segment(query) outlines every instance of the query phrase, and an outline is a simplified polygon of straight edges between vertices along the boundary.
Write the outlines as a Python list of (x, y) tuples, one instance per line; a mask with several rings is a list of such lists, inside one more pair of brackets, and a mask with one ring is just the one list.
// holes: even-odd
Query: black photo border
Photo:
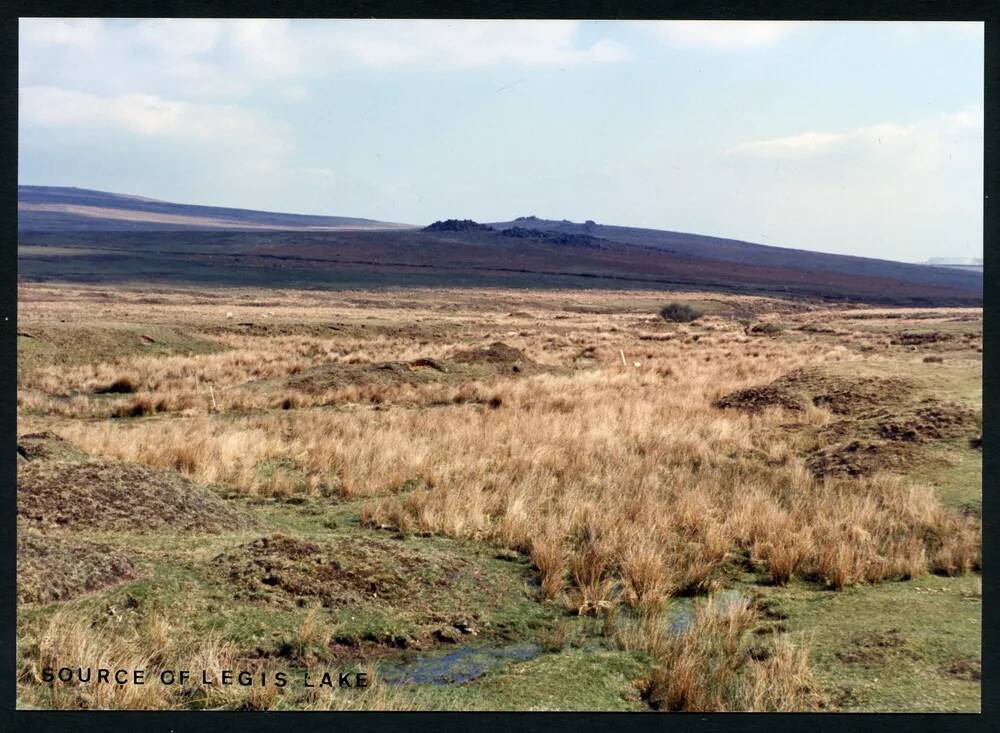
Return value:
[[(1000, 2), (977, 0), (851, 0), (839, 2), (759, 2), (615, 0), (458, 2), (454, 0), (395, 0), (327, 2), (315, 0), (277, 2), (225, 0), (155, 2), (151, 0), (43, 0), (4, 3), (0, 27), (0, 182), (2, 249), (0, 268), (0, 385), (1, 394), (0, 444), (9, 445), (0, 473), (0, 661), (4, 682), (0, 688), (0, 731), (78, 731), (114, 729), (147, 733), (209, 729), (237, 733), (255, 730), (286, 731), (312, 727), (357, 733), (408, 730), (430, 733), (443, 730), (509, 731), (513, 733), (604, 730), (709, 731), (889, 730), (922, 731), (998, 730), (997, 652), (1000, 627), (994, 566), (1000, 504), (997, 478), (1000, 462), (1000, 385), (996, 359), (1000, 359), (1000, 291), (997, 286), (1000, 251), (995, 251), (1000, 224), (994, 199), (999, 194), (997, 148), (1000, 124)], [(496, 18), (848, 20), (985, 21), (985, 71), (983, 416), (984, 420), (983, 535), (986, 572), (983, 581), (983, 665), (981, 714), (849, 713), (736, 714), (413, 712), (328, 712), (53, 711), (15, 710), (16, 638), (16, 356), (17, 289), (18, 17), (57, 17)]]

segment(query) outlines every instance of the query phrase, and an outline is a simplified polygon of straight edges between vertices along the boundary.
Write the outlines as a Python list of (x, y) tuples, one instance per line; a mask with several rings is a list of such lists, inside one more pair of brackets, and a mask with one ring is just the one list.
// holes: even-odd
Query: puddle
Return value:
[(503, 647), (475, 646), (464, 646), (442, 655), (419, 657), (412, 661), (391, 666), (383, 671), (381, 679), (388, 684), (428, 684), (432, 685), (461, 684), (475, 680), (488, 672), (501, 667), (510, 662), (526, 661), (537, 657), (541, 652), (540, 646), (532, 641)]
[[(669, 618), (670, 631), (680, 634), (687, 630), (693, 620), (694, 603), (692, 599), (685, 598), (673, 601), (678, 605), (676, 612)], [(738, 590), (729, 589), (720, 591), (715, 594), (716, 607), (721, 611), (725, 611), (730, 607), (737, 604), (750, 601), (750, 596)]]
[[(461, 646), (447, 653), (419, 656), (410, 661), (388, 665), (383, 670), (381, 676), (383, 681), (388, 684), (446, 685), (467, 683), (477, 679), (489, 672), (503, 667), (510, 662), (525, 662), (541, 655), (541, 647), (533, 641), (504, 646)], [(675, 608), (669, 619), (670, 629), (675, 633), (683, 633), (691, 624), (694, 607), (694, 600), (685, 598), (674, 600)], [(749, 596), (739, 590), (723, 590), (715, 595), (717, 607), (722, 611), (733, 605), (750, 600)], [(601, 642), (595, 641), (597, 647), (601, 647)]]

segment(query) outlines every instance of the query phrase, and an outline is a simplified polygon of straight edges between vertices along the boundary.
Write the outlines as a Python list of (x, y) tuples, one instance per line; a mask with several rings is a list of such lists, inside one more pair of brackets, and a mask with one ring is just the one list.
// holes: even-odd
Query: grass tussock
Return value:
[(688, 624), (682, 631), (670, 631), (661, 615), (643, 616), (635, 629), (618, 633), (618, 642), (625, 648), (645, 651), (653, 655), (657, 664), (644, 686), (643, 695), (653, 708), (669, 712), (782, 711), (814, 709), (818, 702), (818, 688), (809, 665), (807, 650), (785, 637), (776, 638), (769, 646), (752, 646), (752, 630), (758, 619), (748, 600), (724, 602), (711, 597), (694, 609)]
[(727, 365), (706, 369), (684, 371), (681, 389), (651, 389), (663, 378), (651, 371), (590, 371), (569, 376), (543, 375), (505, 385), (502, 410), (461, 403), (432, 410), (311, 411), (220, 420), (202, 417), (168, 421), (68, 425), (61, 434), (92, 452), (179, 471), (202, 482), (224, 484), (251, 495), (373, 497), (361, 512), (365, 525), (483, 540), (529, 553), (540, 574), (543, 596), (553, 599), (566, 590), (568, 603), (585, 615), (622, 602), (637, 609), (654, 608), (673, 595), (700, 593), (716, 588), (727, 566), (746, 557), (779, 585), (798, 574), (837, 588), (934, 572), (960, 574), (980, 566), (979, 522), (942, 507), (931, 490), (890, 475), (816, 479), (794, 453), (794, 437), (782, 432), (780, 410), (746, 416), (712, 409), (710, 398), (734, 380)]
[(672, 302), (665, 305), (660, 309), (659, 314), (662, 319), (668, 322), (679, 323), (687, 323), (695, 321), (705, 315), (702, 311), (686, 303)]

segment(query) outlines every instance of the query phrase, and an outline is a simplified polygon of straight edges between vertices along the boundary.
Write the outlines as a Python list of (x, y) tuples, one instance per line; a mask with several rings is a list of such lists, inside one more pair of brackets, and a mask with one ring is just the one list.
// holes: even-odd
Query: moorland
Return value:
[[(810, 294), (628, 285), (477, 287), (226, 287), (170, 278), (153, 266), (96, 283), (132, 253), (97, 253), (76, 272), (73, 236), (48, 233), (42, 245), (26, 237), (18, 299), (18, 705), (24, 708), (978, 711), (980, 706), (982, 310), (970, 301), (906, 307)], [(375, 681), (363, 690), (274, 686), (48, 684), (42, 670), (65, 665), (134, 669), (246, 670), (316, 677), (324, 670), (363, 671)]]

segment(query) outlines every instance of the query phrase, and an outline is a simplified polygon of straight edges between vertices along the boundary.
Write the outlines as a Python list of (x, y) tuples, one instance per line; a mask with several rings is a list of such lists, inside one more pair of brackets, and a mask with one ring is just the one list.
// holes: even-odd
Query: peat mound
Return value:
[(158, 529), (215, 531), (246, 524), (248, 520), (205, 487), (200, 486), (176, 473), (156, 470), (142, 465), (103, 459), (91, 459), (75, 463), (29, 460), (19, 468), (17, 478), (18, 517), (31, 525), (40, 528), (82, 528), (144, 532)]
[(530, 365), (534, 364), (523, 352), (502, 342), (498, 341), (485, 346), (463, 349), (455, 352), (451, 358), (455, 362), (467, 364), (514, 365)]
[(872, 419), (875, 423), (875, 429), (882, 438), (892, 440), (919, 441), (952, 439), (964, 436), (974, 437), (978, 431), (980, 421), (977, 413), (972, 409), (957, 403), (928, 398), (910, 408), (895, 414), (882, 410), (863, 416), (863, 419)]
[(910, 465), (914, 457), (914, 449), (910, 444), (861, 438), (829, 446), (815, 451), (806, 458), (806, 467), (818, 478), (829, 476), (845, 476), (856, 477), (869, 475), (880, 470), (900, 470)]
[(458, 558), (428, 558), (393, 543), (376, 539), (345, 538), (319, 543), (275, 533), (242, 545), (213, 559), (213, 564), (223, 569), (239, 598), (286, 606), (303, 605), (311, 599), (318, 600), (323, 606), (330, 607), (370, 603), (419, 608), (446, 594), (461, 571), (470, 572), (469, 563)]
[(916, 345), (922, 345), (951, 340), (954, 337), (950, 334), (938, 331), (932, 331), (928, 332), (902, 332), (889, 342), (893, 345), (903, 345), (907, 346)]
[(893, 409), (882, 408), (861, 412), (850, 418), (830, 423), (819, 431), (818, 438), (828, 445), (810, 455), (805, 463), (816, 476), (838, 475), (861, 476), (880, 470), (902, 470), (919, 459), (917, 445), (934, 441), (954, 439), (978, 434), (981, 422), (979, 414), (965, 405), (933, 398), (927, 398), (918, 402)]
[(869, 379), (849, 378), (824, 373), (816, 369), (800, 369), (787, 374), (768, 384), (739, 390), (723, 396), (713, 403), (718, 408), (756, 412), (767, 408), (776, 407), (792, 410), (803, 410), (809, 403), (838, 414), (846, 415), (879, 405), (896, 403), (906, 397), (912, 389), (912, 382), (900, 377), (873, 378)]
[(457, 384), (478, 379), (487, 379), (503, 375), (518, 374), (522, 376), (552, 370), (552, 368), (536, 364), (519, 350), (501, 342), (495, 342), (487, 346), (458, 350), (447, 359), (422, 357), (407, 361), (390, 361), (375, 363), (328, 363), (309, 368), (287, 378), (250, 382), (246, 386), (252, 389), (289, 389), (313, 395), (335, 390), (362, 387), (375, 390), (406, 385), (414, 386), (431, 383)]
[(17, 437), (17, 455), (19, 461), (60, 461), (79, 462), (88, 460), (89, 456), (68, 441), (53, 433), (46, 431), (26, 434)]
[(437, 368), (425, 363), (382, 362), (371, 364), (334, 363), (321, 365), (307, 369), (284, 380), (282, 386), (309, 394), (319, 394), (329, 390), (343, 389), (353, 386), (385, 387), (404, 384), (415, 385), (437, 380), (447, 372), (447, 368), (435, 361)]
[(738, 390), (720, 398), (713, 403), (715, 407), (723, 409), (736, 409), (748, 412), (757, 412), (768, 408), (777, 407), (790, 410), (801, 410), (804, 406), (803, 401), (796, 395), (777, 385), (765, 385)]
[(31, 527), (19, 525), (17, 533), (17, 599), (19, 603), (45, 603), (65, 600), (136, 578), (136, 572), (132, 563), (126, 556), (106, 545), (60, 535), (55, 536), (47, 535)]

